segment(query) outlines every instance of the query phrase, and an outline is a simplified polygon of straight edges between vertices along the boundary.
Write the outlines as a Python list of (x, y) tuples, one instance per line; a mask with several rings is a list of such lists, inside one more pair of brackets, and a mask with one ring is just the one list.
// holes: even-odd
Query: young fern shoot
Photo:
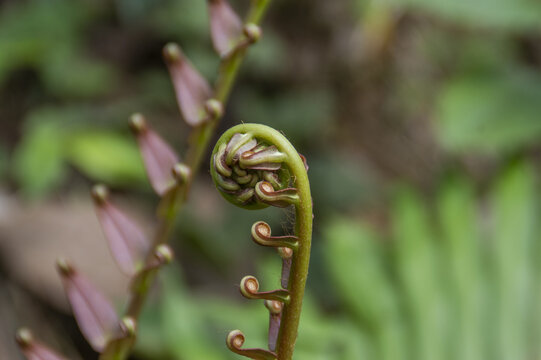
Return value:
[(243, 349), (244, 336), (240, 330), (235, 330), (229, 333), (226, 342), (230, 350), (238, 354), (254, 359), (267, 359), (288, 360), (292, 359), (298, 328), (309, 263), (312, 231), (312, 201), (305, 160), (281, 133), (267, 126), (258, 124), (241, 124), (231, 128), (220, 137), (213, 151), (211, 161), (211, 175), (216, 186), (224, 198), (235, 205), (247, 209), (260, 209), (270, 205), (280, 207), (294, 206), (296, 215), (295, 236), (271, 236), (271, 227), (261, 220), (252, 226), (252, 238), (259, 245), (277, 248), (283, 260), (282, 289), (259, 293), (259, 283), (255, 277), (247, 276), (242, 279), (240, 289), (243, 296), (252, 299), (263, 299), (270, 313), (269, 334), (269, 349)]

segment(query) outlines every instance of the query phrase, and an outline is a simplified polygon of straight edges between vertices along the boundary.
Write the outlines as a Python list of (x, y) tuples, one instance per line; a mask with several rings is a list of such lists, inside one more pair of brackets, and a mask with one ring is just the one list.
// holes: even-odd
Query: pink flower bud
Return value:
[(25, 328), (23, 328), (17, 331), (16, 340), (21, 350), (25, 356), (29, 360), (65, 360), (65, 358), (59, 355), (44, 345), (34, 340), (33, 336), (29, 330)]
[(243, 33), (243, 27), (242, 22), (236, 13), (235, 13), (226, 0), (208, 0), (208, 4), (210, 23), (211, 35), (214, 47), (216, 51), (219, 55), (227, 54), (235, 45)]
[(119, 331), (119, 320), (113, 307), (109, 301), (84, 277), (80, 274), (69, 264), (64, 260), (58, 260), (57, 266), (63, 282), (64, 288), (76, 320), (83, 335), (88, 342), (95, 351), (100, 352), (103, 350), (109, 339), (113, 338)]
[(129, 218), (108, 200), (108, 190), (102, 185), (96, 185), (92, 190), (97, 216), (108, 241), (109, 247), (114, 258), (122, 272), (128, 275), (133, 275), (136, 271), (138, 266), (143, 260), (149, 248), (149, 244), (143, 232), (134, 221)]
[(208, 83), (186, 58), (177, 44), (171, 43), (165, 46), (163, 52), (172, 79), (181, 113), (188, 124), (192, 126), (197, 126), (206, 118), (205, 107), (206, 101), (210, 99), (212, 94), (211, 89)]
[(131, 116), (130, 125), (136, 136), (147, 174), (150, 182), (153, 188), (158, 195), (163, 196), (175, 183), (172, 173), (172, 169), (178, 162), (178, 158), (174, 151), (158, 134), (148, 127), (144, 117), (140, 114), (135, 114)]

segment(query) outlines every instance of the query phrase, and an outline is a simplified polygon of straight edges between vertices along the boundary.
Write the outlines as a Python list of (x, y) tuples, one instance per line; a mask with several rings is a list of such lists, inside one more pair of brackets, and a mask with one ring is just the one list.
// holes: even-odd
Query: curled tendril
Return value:
[(298, 247), (298, 238), (294, 236), (271, 236), (271, 229), (267, 222), (259, 221), (254, 223), (251, 230), (252, 239), (258, 244), (263, 246), (276, 247), (283, 248), (284, 247), (295, 251)]
[(261, 208), (271, 205), (283, 207), (295, 203), (296, 190), (288, 188), (291, 177), (287, 166), (283, 166), (287, 159), (287, 155), (279, 150), (276, 146), (255, 138), (252, 133), (236, 133), (226, 141), (220, 143), (215, 147), (212, 158), (211, 173), (217, 187), (226, 199), (237, 206), (253, 209)]
[(277, 190), (275, 190), (273, 186), (270, 182), (265, 181), (261, 181), (256, 184), (255, 189), (255, 193), (257, 198), (262, 202), (271, 205), (279, 207), (286, 207), (293, 204), (298, 204), (299, 198), (297, 193), (297, 189), (293, 188), (288, 188)]
[(264, 292), (259, 292), (259, 284), (258, 280), (253, 276), (249, 275), (244, 277), (241, 281), (240, 286), (240, 291), (243, 296), (250, 299), (256, 299), (273, 300), (282, 302), (287, 304), (290, 300), (290, 296), (288, 291), (284, 289), (280, 289)]
[(228, 335), (226, 339), (226, 343), (228, 348), (233, 352), (239, 355), (258, 360), (274, 360), (278, 357), (276, 354), (270, 351), (258, 348), (241, 349), (245, 341), (245, 337), (243, 333), (239, 330), (232, 330)]

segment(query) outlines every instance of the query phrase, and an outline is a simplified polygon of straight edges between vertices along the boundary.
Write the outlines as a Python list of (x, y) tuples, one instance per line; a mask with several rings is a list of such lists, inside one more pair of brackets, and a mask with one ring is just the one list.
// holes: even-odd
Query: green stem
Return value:
[[(159, 218), (159, 223), (153, 243), (152, 250), (148, 255), (145, 262), (145, 266), (149, 265), (154, 257), (153, 250), (156, 246), (167, 242), (174, 226), (178, 213), (186, 201), (190, 187), (201, 166), (203, 156), (207, 149), (222, 116), (218, 116), (192, 130), (190, 145), (187, 151), (187, 164), (191, 170), (191, 174), (187, 182), (175, 191), (174, 200), (163, 198), (157, 209), (163, 210)], [(215, 98), (225, 107), (232, 88), (237, 78), (238, 72), (246, 53), (245, 39), (241, 39), (237, 50), (229, 57), (222, 59), (217, 82), (214, 90)], [(158, 272), (153, 271), (148, 273), (147, 277), (143, 282), (148, 285), (131, 294), (125, 315), (137, 320)], [(253, 0), (245, 23), (259, 24), (271, 0)], [(116, 356), (116, 360), (124, 360), (129, 354), (128, 350), (124, 354)], [(105, 357), (100, 356), (100, 360)]]
[[(154, 259), (154, 249), (159, 245), (167, 242), (174, 226), (176, 216), (183, 202), (176, 200), (171, 201), (171, 200), (164, 216), (160, 219), (153, 244), (152, 249), (147, 256), (145, 263), (148, 266)], [(133, 289), (125, 314), (125, 316), (129, 316), (135, 319), (139, 317), (140, 313), (145, 302), (152, 284), (157, 274), (156, 270), (146, 273), (146, 277), (142, 282), (146, 285), (138, 289)]]
[(252, 4), (247, 17), (246, 22), (247, 23), (252, 23), (256, 24), (260, 23), (260, 22), (266, 11), (269, 4), (270, 4), (270, 0), (252, 0)]
[(309, 186), (303, 189), (303, 186), (297, 182), (297, 186), (301, 194), (301, 203), (296, 207), (296, 231), (301, 245), (298, 250), (293, 256), (289, 284), (289, 288), (291, 295), (291, 299), (289, 305), (284, 307), (282, 316), (281, 325), (277, 346), (278, 360), (288, 360), (292, 358), (294, 348), (296, 340), (302, 305), (309, 264), (312, 232), (312, 203)]

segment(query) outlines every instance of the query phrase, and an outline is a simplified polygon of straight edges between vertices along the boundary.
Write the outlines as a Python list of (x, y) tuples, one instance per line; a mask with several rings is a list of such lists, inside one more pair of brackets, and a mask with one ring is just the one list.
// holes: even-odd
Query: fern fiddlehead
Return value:
[(231, 331), (227, 339), (227, 345), (235, 353), (254, 359), (268, 359), (291, 360), (296, 340), (309, 263), (312, 231), (312, 202), (305, 160), (281, 133), (267, 126), (258, 124), (240, 124), (226, 131), (217, 142), (211, 157), (211, 174), (216, 187), (227, 201), (246, 209), (260, 209), (270, 205), (280, 207), (294, 206), (296, 215), (295, 236), (271, 236), (271, 229), (269, 225), (261, 221), (254, 224), (251, 231), (253, 240), (259, 245), (276, 247), (283, 260), (282, 289), (259, 293), (259, 283), (254, 276), (245, 276), (241, 282), (241, 292), (245, 297), (253, 299), (264, 299), (270, 314), (269, 339), (269, 349), (241, 349), (245, 336), (238, 330)]

